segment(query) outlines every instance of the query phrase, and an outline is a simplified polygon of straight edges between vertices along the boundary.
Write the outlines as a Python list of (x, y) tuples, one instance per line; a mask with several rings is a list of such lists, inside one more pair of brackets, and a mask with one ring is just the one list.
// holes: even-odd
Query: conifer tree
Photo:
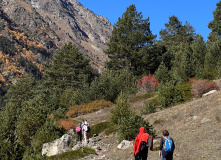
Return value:
[(61, 89), (65, 89), (68, 87), (77, 88), (81, 88), (83, 82), (89, 82), (92, 76), (92, 69), (89, 64), (89, 60), (85, 59), (80, 53), (78, 48), (70, 43), (63, 45), (62, 47), (59, 51), (57, 55), (55, 55), (53, 61), (46, 70), (45, 79), (46, 85), (49, 86), (57, 87)]
[(220, 38), (221, 34), (221, 1), (220, 1), (216, 3), (216, 8), (214, 12), (213, 13), (213, 17), (214, 19), (208, 24), (208, 28), (212, 30), (212, 31), (209, 36), (208, 39), (211, 41), (213, 41), (214, 37), (212, 36), (218, 35)]
[(155, 73), (155, 76), (158, 81), (162, 84), (163, 84), (169, 81), (170, 79), (170, 77), (168, 69), (164, 63), (165, 62), (161, 62), (160, 66), (159, 67)]
[(165, 23), (165, 29), (161, 29), (160, 34), (160, 38), (163, 43), (168, 47), (173, 47), (180, 43), (181, 42), (188, 43), (192, 42), (195, 34), (194, 32), (195, 32), (194, 28), (187, 22), (183, 25), (181, 21), (175, 16), (174, 15), (170, 17), (169, 18), (169, 22), (167, 23)]
[[(138, 75), (142, 74), (146, 68), (145, 60), (147, 60), (143, 57), (149, 54), (155, 54), (150, 52), (150, 48), (152, 47), (154, 40), (156, 36), (151, 33), (150, 29), (150, 25), (149, 18), (145, 19), (141, 19), (143, 18), (142, 14), (137, 12), (135, 5), (130, 5), (122, 16), (117, 22), (114, 26), (110, 40), (107, 44), (108, 48), (104, 52), (109, 56), (110, 60), (107, 64), (108, 69), (118, 70), (127, 67), (135, 74)], [(150, 63), (155, 63), (151, 61)]]
[(166, 51), (163, 55), (162, 58), (166, 66), (170, 72), (170, 75), (172, 79), (179, 83), (185, 82), (187, 79), (193, 76), (192, 69), (193, 69), (195, 64), (192, 62), (194, 58), (192, 55), (192, 51), (190, 47), (195, 38), (195, 31), (193, 27), (187, 22), (183, 25), (181, 21), (175, 16), (171, 16), (170, 18), (169, 16), (169, 22), (165, 24), (165, 29), (160, 30), (160, 39), (162, 40), (158, 41), (163, 45), (165, 45)]
[(204, 66), (205, 57), (207, 50), (206, 44), (201, 35), (197, 35), (196, 38), (196, 39), (191, 45), (192, 54), (191, 56), (193, 57), (191, 62), (193, 65), (192, 71), (194, 76), (199, 77), (197, 78), (202, 78), (203, 74)]
[(205, 78), (208, 78), (213, 79), (219, 75), (216, 75), (220, 73), (219, 68), (221, 68), (220, 66), (221, 52), (221, 2), (220, 0), (217, 4), (216, 2), (216, 8), (214, 12), (213, 13), (213, 17), (214, 19), (208, 24), (208, 28), (211, 29), (211, 32), (208, 37), (207, 45), (208, 50), (205, 57), (205, 65), (204, 63), (205, 71)]

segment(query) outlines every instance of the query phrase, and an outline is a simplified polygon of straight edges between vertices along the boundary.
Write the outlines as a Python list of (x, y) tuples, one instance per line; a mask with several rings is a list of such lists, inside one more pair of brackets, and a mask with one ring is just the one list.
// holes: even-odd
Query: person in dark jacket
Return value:
[(145, 133), (145, 129), (146, 128), (142, 127), (141, 126), (140, 131), (135, 140), (134, 144), (133, 155), (135, 158), (135, 160), (147, 160), (148, 153), (148, 149), (150, 146), (150, 150), (153, 150), (153, 140), (151, 136), (147, 133)]
[(80, 141), (81, 143), (82, 139), (82, 133), (81, 129), (82, 131), (81, 124), (82, 123), (79, 123), (75, 130), (76, 130), (77, 138), (76, 136), (76, 141)]
[(175, 145), (173, 139), (169, 136), (169, 132), (166, 130), (165, 130), (161, 133), (163, 133), (163, 136), (160, 141), (159, 156), (161, 157), (162, 155), (162, 160), (173, 160), (173, 152), (174, 151), (170, 152), (165, 151), (165, 139), (170, 139), (172, 140), (173, 150), (175, 149)]

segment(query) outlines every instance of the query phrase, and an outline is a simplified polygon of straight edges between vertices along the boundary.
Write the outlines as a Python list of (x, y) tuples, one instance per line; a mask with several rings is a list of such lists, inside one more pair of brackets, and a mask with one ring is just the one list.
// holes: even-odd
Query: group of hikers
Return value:
[[(153, 138), (149, 134), (145, 132), (145, 128), (143, 127), (141, 127), (139, 133), (135, 139), (134, 144), (133, 152), (133, 156), (135, 159), (136, 160), (147, 160), (148, 154), (148, 150), (149, 148), (152, 152), (153, 150)], [(175, 145), (173, 139), (169, 136), (169, 132), (167, 130), (163, 130), (162, 135), (163, 133), (163, 136), (160, 141), (159, 154), (160, 157), (162, 157), (162, 160), (173, 160), (173, 152), (175, 148)], [(75, 129), (77, 137), (76, 136), (76, 141), (78, 141), (82, 142), (82, 132), (84, 136), (84, 140), (85, 144), (88, 144), (89, 140), (90, 128), (89, 124), (86, 120), (81, 123), (79, 123), (77, 127)]]
[[(147, 133), (145, 133), (145, 128), (141, 126), (140, 131), (135, 140), (134, 145), (133, 151), (133, 155), (135, 158), (135, 160), (147, 160), (148, 153), (148, 149), (151, 149), (149, 150), (153, 151), (153, 138)], [(163, 136), (160, 141), (159, 154), (160, 157), (162, 157), (162, 160), (173, 160), (173, 152), (175, 148), (175, 145), (173, 139), (169, 136), (169, 132), (167, 130), (163, 130), (162, 135), (163, 133)]]
[(76, 138), (77, 143), (78, 141), (82, 142), (82, 132), (84, 136), (84, 141), (86, 145), (89, 141), (90, 127), (88, 122), (87, 121), (86, 119), (85, 121), (82, 121), (84, 122), (78, 124), (78, 125), (75, 129), (77, 137)]

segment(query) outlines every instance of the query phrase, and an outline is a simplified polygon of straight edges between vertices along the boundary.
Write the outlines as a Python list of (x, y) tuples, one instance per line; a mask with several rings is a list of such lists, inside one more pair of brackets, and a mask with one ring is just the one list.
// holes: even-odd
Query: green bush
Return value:
[(145, 106), (144, 109), (141, 110), (141, 114), (144, 115), (156, 112), (156, 108), (155, 104), (151, 102), (147, 102), (146, 104), (145, 102)]
[(104, 131), (112, 126), (114, 126), (109, 122), (101, 122), (103, 123), (99, 123), (92, 126), (91, 127), (90, 137), (94, 135), (94, 134), (98, 134)]
[(131, 111), (129, 116), (127, 117), (122, 117), (119, 121), (119, 125), (118, 123), (119, 128), (118, 135), (119, 133), (118, 142), (121, 142), (123, 140), (131, 140), (135, 139), (137, 135), (139, 132), (140, 127), (145, 127), (145, 131), (154, 137), (155, 137), (155, 131), (154, 131), (152, 126), (140, 116), (138, 114), (137, 116), (135, 112)]
[(148, 99), (148, 102), (152, 103), (156, 106), (159, 106), (159, 97), (157, 96), (153, 98), (152, 97), (149, 101)]
[(114, 103), (121, 91), (128, 94), (128, 95), (132, 94), (136, 92), (136, 84), (135, 82), (136, 80), (134, 76), (130, 71), (126, 69), (121, 69), (123, 70), (116, 70), (118, 71), (112, 70), (108, 70), (104, 72), (101, 76), (91, 83), (90, 90), (88, 93), (89, 94), (88, 96), (93, 98), (90, 98), (94, 100), (97, 99), (101, 99), (113, 101)]
[(120, 142), (125, 139), (128, 140), (133, 140), (139, 132), (140, 127), (143, 126), (145, 127), (146, 131), (147, 132), (152, 135), (155, 136), (155, 131), (154, 131), (152, 126), (150, 126), (148, 122), (144, 120), (141, 116), (135, 115), (137, 114), (133, 111), (129, 109), (129, 105), (127, 97), (121, 92), (117, 99), (115, 108), (111, 111), (110, 119), (112, 123), (118, 125), (118, 133), (119, 137), (118, 138), (119, 142)]
[(46, 158), (49, 160), (77, 160), (84, 157), (89, 155), (92, 154), (96, 154), (96, 151), (93, 149), (89, 148), (85, 147), (87, 148), (82, 148), (74, 151), (68, 152), (61, 154), (53, 156)]
[(108, 136), (109, 135), (113, 133), (113, 134), (117, 133), (118, 129), (117, 125), (110, 125), (109, 128), (105, 129), (104, 134)]
[(170, 106), (174, 105), (180, 102), (184, 102), (185, 101), (185, 97), (184, 92), (182, 92), (178, 89), (177, 88), (173, 82), (169, 82), (163, 85), (160, 85), (159, 90), (158, 88), (159, 94), (159, 101), (160, 105), (164, 108), (166, 108)]
[(121, 92), (116, 101), (116, 105), (115, 105), (114, 109), (111, 110), (110, 115), (110, 121), (114, 124), (118, 124), (118, 122), (121, 118), (125, 117), (129, 117), (130, 116), (130, 112), (131, 112), (129, 108), (129, 103), (127, 98), (126, 95)]
[(189, 100), (193, 97), (191, 93), (192, 83), (193, 82), (189, 82), (187, 83), (182, 85), (178, 85), (177, 88), (180, 92), (184, 93), (185, 100)]
[(154, 97), (157, 93), (158, 92), (153, 92), (145, 94), (144, 94), (134, 97), (130, 98), (129, 101), (130, 103), (142, 100)]

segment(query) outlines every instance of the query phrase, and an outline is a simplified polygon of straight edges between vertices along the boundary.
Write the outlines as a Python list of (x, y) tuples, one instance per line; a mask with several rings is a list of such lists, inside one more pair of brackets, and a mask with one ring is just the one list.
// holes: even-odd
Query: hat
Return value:
[(81, 123), (79, 123), (78, 126), (81, 126)]
[(85, 123), (86, 124), (88, 124), (86, 120)]

